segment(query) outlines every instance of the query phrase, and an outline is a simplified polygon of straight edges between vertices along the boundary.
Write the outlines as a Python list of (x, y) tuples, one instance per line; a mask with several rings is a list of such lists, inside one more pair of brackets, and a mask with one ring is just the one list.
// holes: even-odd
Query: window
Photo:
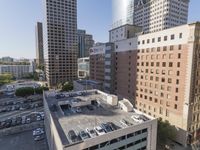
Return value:
[(177, 65), (177, 67), (180, 67), (180, 62), (178, 62)]
[(167, 41), (167, 36), (164, 36), (164, 41)]
[(174, 48), (174, 46), (170, 46), (170, 50), (173, 50)]
[(171, 40), (174, 40), (175, 39), (175, 35), (173, 35), (175, 34), (171, 35)]
[(160, 42), (161, 41), (161, 37), (158, 37), (158, 42)]
[(172, 83), (172, 79), (170, 78), (168, 78), (168, 83)]
[(178, 48), (180, 51), (182, 49), (182, 45), (179, 45)]
[(182, 33), (180, 33), (179, 36), (180, 40), (182, 37)]
[(148, 38), (147, 43), (150, 43), (150, 40)]
[(173, 67), (173, 63), (171, 62), (169, 62), (169, 67)]
[(179, 76), (180, 75), (180, 71), (177, 71), (177, 76)]
[(178, 96), (175, 96), (175, 101), (178, 101)]
[(174, 108), (177, 109), (177, 104), (176, 105), (175, 103)]
[(166, 62), (163, 62), (162, 65), (162, 67), (166, 67)]
[(156, 62), (156, 66), (159, 67), (159, 62)]
[(177, 86), (179, 84), (179, 80), (177, 78), (176, 82)]
[(155, 38), (153, 38), (152, 41), (152, 43), (155, 43)]
[(169, 85), (167, 88), (167, 91), (171, 92), (169, 91), (171, 91), (171, 87)]

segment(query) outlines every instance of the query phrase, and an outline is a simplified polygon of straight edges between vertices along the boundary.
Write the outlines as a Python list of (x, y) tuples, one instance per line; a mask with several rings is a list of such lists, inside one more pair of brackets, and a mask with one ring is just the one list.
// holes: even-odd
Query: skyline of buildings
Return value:
[[(45, 9), (44, 36), (46, 75), (49, 86), (54, 87), (61, 83), (77, 80), (80, 75), (87, 78), (90, 73), (90, 82), (103, 86), (102, 89), (107, 94), (97, 91), (91, 94), (97, 100), (86, 99), (78, 93), (80, 104), (75, 105), (70, 101), (66, 105), (66, 101), (53, 101), (55, 94), (50, 92), (44, 95), (46, 116), (46, 128), (50, 131), (47, 136), (50, 149), (60, 148), (64, 150), (66, 146), (70, 149), (78, 148), (91, 149), (102, 148), (101, 145), (107, 143), (103, 147), (107, 146), (113, 149), (123, 149), (131, 147), (142, 149), (154, 149), (147, 145), (147, 139), (153, 146), (155, 141), (149, 139), (149, 135), (133, 142), (122, 145), (117, 145), (123, 143), (124, 137), (128, 142), (128, 136), (132, 137), (136, 135), (137, 131), (133, 133), (123, 130), (127, 135), (111, 134), (110, 139), (105, 139), (99, 138), (86, 141), (82, 139), (80, 143), (73, 142), (70, 136), (71, 130), (64, 128), (74, 121), (64, 117), (61, 120), (59, 117), (66, 113), (71, 112), (68, 116), (74, 117), (73, 113), (81, 113), (82, 109), (89, 106), (102, 103), (102, 107), (106, 106), (105, 101), (116, 109), (120, 107), (123, 110), (135, 107), (137, 111), (153, 118), (160, 118), (164, 121), (169, 121), (170, 124), (175, 126), (176, 132), (176, 136), (174, 140), (186, 147), (187, 145), (200, 140), (200, 83), (199, 79), (200, 61), (200, 22), (187, 24), (189, 0), (127, 0), (127, 3), (123, 3), (123, 18), (117, 22), (109, 32), (109, 41), (105, 43), (99, 43), (95, 44), (92, 35), (88, 35), (85, 30), (77, 30), (77, 1), (71, 0), (44, 0)], [(87, 81), (77, 83), (77, 88), (87, 89)], [(104, 102), (97, 98), (94, 94), (101, 94), (103, 98)], [(98, 117), (100, 117), (98, 123), (101, 124), (103, 119), (101, 112)], [(54, 114), (54, 108), (59, 108), (59, 115)], [(78, 126), (74, 126), (76, 133), (81, 132)], [(84, 57), (89, 55), (89, 59), (85, 58), (78, 59), (78, 57)], [(82, 119), (80, 114), (74, 118)], [(115, 101), (117, 96), (121, 101)], [(142, 130), (148, 131), (145, 129), (140, 129), (140, 135)], [(109, 94), (114, 94), (110, 99)], [(135, 146), (142, 143), (141, 147)], [(121, 125), (123, 121), (118, 120)], [(57, 120), (53, 117), (57, 116)], [(92, 124), (92, 128), (96, 127)], [(125, 22), (122, 21), (125, 17)], [(116, 138), (121, 139), (116, 141)], [(115, 142), (115, 147), (112, 146)], [(55, 107), (51, 108), (54, 104)], [(127, 100), (122, 102), (126, 98)]]
[(77, 59), (78, 53), (77, 46), (78, 48), (77, 35), (77, 0), (59, 0), (55, 1), (51, 0), (44, 0), (45, 10), (44, 33), (44, 40), (45, 58), (46, 64), (45, 62), (46, 75), (47, 81), (50, 87), (56, 87), (59, 83), (63, 83), (77, 79)]

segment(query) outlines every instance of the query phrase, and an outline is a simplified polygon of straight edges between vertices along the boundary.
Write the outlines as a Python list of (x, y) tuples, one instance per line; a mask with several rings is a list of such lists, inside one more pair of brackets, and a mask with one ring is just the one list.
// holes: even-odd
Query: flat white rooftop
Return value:
[[(109, 95), (104, 93), (97, 90), (91, 90), (87, 92), (65, 93), (56, 93), (55, 91), (45, 92), (45, 98), (49, 107), (52, 117), (53, 118), (60, 136), (65, 139), (63, 142), (64, 145), (68, 145), (75, 144), (70, 139), (68, 135), (69, 131), (72, 130), (77, 134), (81, 131), (86, 131), (86, 129), (93, 129), (98, 126), (99, 126), (103, 123), (113, 122), (119, 130), (140, 124), (141, 123), (150, 121), (155, 119), (140, 113), (136, 110), (132, 108), (131, 112), (126, 112), (117, 102), (116, 106), (114, 101), (113, 104), (109, 104), (107, 100)], [(131, 106), (125, 101), (123, 106), (129, 105), (129, 111)], [(138, 121), (137, 118), (141, 118)], [(81, 142), (81, 140), (77, 143)]]

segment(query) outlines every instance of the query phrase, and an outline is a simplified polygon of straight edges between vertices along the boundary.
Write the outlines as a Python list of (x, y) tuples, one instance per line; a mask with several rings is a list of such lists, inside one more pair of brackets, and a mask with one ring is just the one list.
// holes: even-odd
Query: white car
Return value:
[(139, 115), (134, 115), (130, 117), (136, 122), (140, 123), (144, 122)]
[(38, 128), (34, 130), (33, 131), (33, 136), (37, 136), (43, 134), (44, 134), (44, 132), (43, 128)]
[(97, 133), (99, 135), (104, 135), (105, 133), (105, 131), (99, 126), (95, 127), (94, 129)]
[(93, 129), (89, 129), (87, 128), (86, 130), (92, 139), (93, 138), (97, 136), (97, 135), (96, 131)]
[(36, 118), (37, 121), (40, 121), (41, 119), (40, 115), (39, 117), (38, 115)]

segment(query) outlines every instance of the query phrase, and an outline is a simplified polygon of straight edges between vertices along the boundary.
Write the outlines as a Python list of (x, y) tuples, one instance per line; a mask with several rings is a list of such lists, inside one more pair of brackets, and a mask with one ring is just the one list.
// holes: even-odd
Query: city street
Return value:
[(0, 140), (1, 150), (48, 150), (47, 142), (46, 139), (39, 141), (34, 141), (32, 134), (32, 131), (33, 130), (17, 134), (1, 137)]

